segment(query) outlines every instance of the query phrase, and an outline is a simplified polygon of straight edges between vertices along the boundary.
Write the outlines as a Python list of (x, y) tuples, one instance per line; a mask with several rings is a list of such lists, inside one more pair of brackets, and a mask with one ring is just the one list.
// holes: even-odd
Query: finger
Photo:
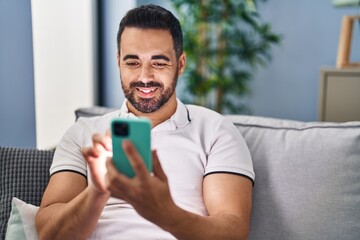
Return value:
[(85, 159), (92, 158), (96, 158), (100, 156), (99, 151), (92, 147), (85, 147), (81, 149), (81, 152)]
[(133, 144), (128, 140), (124, 140), (122, 144), (124, 151), (128, 158), (130, 163), (133, 168), (136, 175), (142, 181), (146, 181), (147, 179), (150, 175), (144, 163), (142, 158), (138, 152)]
[(111, 130), (109, 129), (107, 129), (105, 133), (106, 138), (107, 137), (110, 137), (111, 139), (112, 133), (111, 135)]
[(112, 151), (112, 137), (111, 130), (109, 129), (107, 129), (105, 133), (105, 137), (108, 145), (109, 151)]
[(119, 176), (120, 181), (126, 183), (126, 184), (131, 182), (131, 179), (130, 179), (125, 175), (120, 172), (119, 172), (114, 163), (112, 158), (108, 157), (106, 163), (106, 167), (108, 171), (110, 177)]
[(95, 134), (92, 136), (93, 146), (89, 147), (85, 147), (81, 149), (81, 152), (85, 159), (92, 161), (90, 158), (97, 158), (101, 156), (101, 153), (105, 151), (110, 152), (111, 150), (108, 145), (112, 145), (108, 143), (110, 141), (105, 140), (104, 137), (99, 134)]
[(156, 150), (153, 150), (152, 153), (153, 171), (155, 176), (156, 176), (160, 179), (164, 181), (167, 181), (167, 177), (163, 170), (157, 155)]
[(107, 188), (111, 193), (111, 195), (119, 198), (122, 197), (125, 201), (125, 198), (129, 198), (127, 196), (131, 191), (131, 179), (120, 173), (115, 166), (112, 160), (112, 158), (108, 158), (106, 162), (106, 164), (107, 172), (105, 181)]
[(94, 133), (96, 134), (93, 134), (92, 139), (94, 147), (98, 150), (105, 149), (103, 150), (111, 151), (111, 142), (110, 138), (104, 136), (98, 133)]

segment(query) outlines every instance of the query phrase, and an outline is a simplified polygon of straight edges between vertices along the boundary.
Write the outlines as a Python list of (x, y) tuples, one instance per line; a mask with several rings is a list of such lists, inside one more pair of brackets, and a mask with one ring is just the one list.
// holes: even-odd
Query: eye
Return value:
[(139, 66), (139, 63), (138, 62), (134, 62), (128, 61), (130, 62), (126, 62), (125, 65), (131, 67), (135, 67)]
[(168, 65), (166, 63), (160, 62), (157, 62), (153, 63), (154, 66), (160, 68), (166, 67)]

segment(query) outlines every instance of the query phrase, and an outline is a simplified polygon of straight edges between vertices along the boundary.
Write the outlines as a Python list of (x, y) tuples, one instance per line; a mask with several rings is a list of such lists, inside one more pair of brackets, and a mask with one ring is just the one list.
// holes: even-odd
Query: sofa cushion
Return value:
[(228, 116), (244, 136), (252, 155), (256, 177), (253, 195), (253, 203), (250, 239), (360, 239), (360, 122), (332, 123), (312, 122), (308, 123), (267, 118), (246, 116)]
[(27, 203), (39, 206), (43, 192), (47, 184), (49, 177), (49, 170), (52, 160), (54, 150), (47, 150), (25, 149), (4, 147), (0, 147), (0, 239), (4, 239), (5, 237), (7, 223), (11, 209), (11, 203), (13, 196), (21, 199)]

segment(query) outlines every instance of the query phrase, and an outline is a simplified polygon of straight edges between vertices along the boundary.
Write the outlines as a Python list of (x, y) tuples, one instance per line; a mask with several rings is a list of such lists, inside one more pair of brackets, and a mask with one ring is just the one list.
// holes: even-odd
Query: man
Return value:
[[(179, 75), (183, 73), (186, 63), (186, 56), (182, 49), (182, 34), (179, 22), (170, 12), (158, 6), (149, 5), (133, 9), (127, 13), (120, 23), (117, 41), (118, 45), (117, 61), (121, 78), (122, 87), (126, 98), (121, 110), (100, 117), (79, 119), (75, 125), (69, 129), (57, 147), (50, 173), (51, 177), (36, 218), (36, 224), (40, 239), (237, 239), (244, 239), (248, 237), (251, 208), (251, 196), (254, 176), (250, 154), (243, 139), (234, 126), (219, 114), (198, 106), (186, 106), (176, 98), (175, 87)], [(131, 142), (124, 142), (123, 147), (136, 173), (135, 178), (128, 178), (117, 171), (109, 155), (111, 151), (111, 139), (107, 131), (113, 118), (146, 117), (152, 122), (153, 174), (148, 173), (139, 154)]]

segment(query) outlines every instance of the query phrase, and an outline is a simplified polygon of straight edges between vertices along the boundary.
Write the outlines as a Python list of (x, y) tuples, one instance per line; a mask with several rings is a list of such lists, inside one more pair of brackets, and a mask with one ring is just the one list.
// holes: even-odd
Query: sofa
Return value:
[[(225, 117), (233, 122), (236, 127), (244, 137), (252, 155), (256, 177), (253, 192), (253, 198), (250, 239), (262, 240), (267, 239), (271, 240), (288, 239), (292, 240), (327, 239), (360, 240), (360, 122), (333, 123), (325, 122), (304, 122), (255, 116), (229, 115)], [(9, 220), (8, 236), (15, 230), (9, 230), (17, 222), (32, 222), (32, 226), (25, 227), (21, 236), (26, 236), (30, 239), (35, 236), (29, 236), (29, 228), (33, 228), (33, 218), (49, 177), (48, 170), (51, 163), (54, 150), (21, 149), (16, 148), (0, 147), (0, 184), (1, 188), (0, 207), (0, 240), (5, 238), (6, 229)], [(89, 108), (76, 110), (77, 117), (100, 115), (109, 109)], [(24, 220), (24, 214), (14, 220), (13, 216), (19, 211), (14, 204), (14, 197), (23, 201), (24, 212), (29, 214), (29, 220)]]

